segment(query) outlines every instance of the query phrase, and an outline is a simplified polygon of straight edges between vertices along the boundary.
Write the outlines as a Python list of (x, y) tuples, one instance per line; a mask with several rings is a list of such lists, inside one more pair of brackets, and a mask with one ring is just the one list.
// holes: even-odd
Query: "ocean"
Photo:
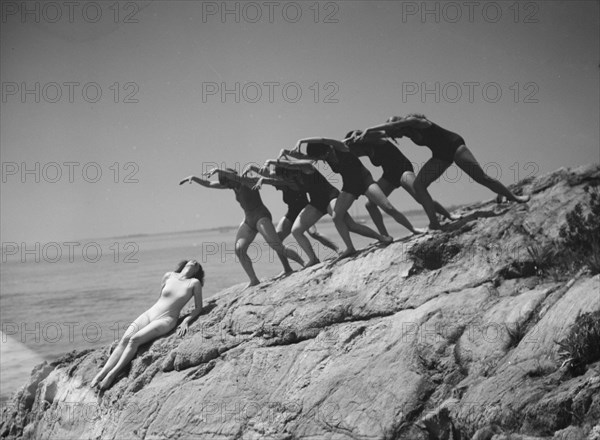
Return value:
[[(0, 403), (6, 401), (10, 395), (24, 384), (34, 366), (44, 360), (53, 360), (70, 351), (107, 345), (120, 338), (125, 328), (140, 314), (152, 305), (158, 298), (162, 276), (183, 259), (197, 259), (203, 266), (205, 273), (203, 296), (205, 300), (224, 288), (249, 281), (234, 254), (234, 240), (237, 227), (205, 231), (83, 240), (65, 243), (46, 243), (37, 247), (33, 244), (19, 250), (3, 248), (3, 259), (0, 268), (0, 320), (1, 324), (0, 357)], [(275, 276), (282, 271), (280, 262), (259, 234), (248, 252), (258, 276), (262, 281)], [(341, 247), (342, 241), (331, 222), (323, 220), (317, 224), (319, 231)], [(385, 221), (391, 235), (397, 238), (407, 235), (408, 231), (387, 217)], [(311, 239), (314, 248), (321, 261), (334, 257), (334, 252)], [(422, 214), (407, 215), (413, 225), (425, 227), (428, 219)], [(359, 249), (375, 241), (352, 234), (355, 247)], [(284, 242), (306, 257), (291, 236)], [(193, 308), (192, 300), (183, 311)], [(297, 263), (291, 262), (293, 269), (299, 269)]]

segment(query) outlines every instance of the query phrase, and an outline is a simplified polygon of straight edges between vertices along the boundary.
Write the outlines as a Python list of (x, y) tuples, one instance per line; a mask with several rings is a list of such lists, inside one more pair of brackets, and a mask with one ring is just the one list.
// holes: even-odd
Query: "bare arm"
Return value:
[(227, 189), (227, 187), (222, 185), (218, 182), (214, 181), (215, 182), (205, 179), (199, 178), (195, 176), (189, 176), (179, 182), (179, 185), (183, 185), (185, 183), (191, 183), (193, 182), (201, 185), (205, 187), (216, 189)]
[(349, 152), (348, 146), (341, 141), (334, 139), (328, 138), (314, 137), (312, 138), (307, 138), (299, 140), (297, 144), (297, 149), (303, 143), (322, 143), (330, 146), (339, 151), (345, 152)]
[(383, 131), (387, 133), (390, 130), (398, 130), (404, 128), (426, 128), (431, 126), (431, 122), (426, 119), (419, 118), (415, 117), (410, 117), (394, 122), (387, 123), (367, 128), (363, 133), (363, 137), (367, 134), (372, 132)]
[(255, 189), (260, 189), (263, 183), (264, 184), (268, 184), (275, 187), (280, 188), (287, 187), (291, 188), (295, 188), (295, 185), (285, 180), (277, 178), (271, 178), (263, 177), (258, 180), (258, 181), (254, 188)]
[(210, 175), (214, 174), (218, 174), (219, 176), (223, 176), (227, 179), (241, 184), (250, 188), (253, 188), (256, 184), (259, 178), (254, 178), (244, 177), (239, 175), (235, 172), (214, 168), (206, 174)]
[(193, 288), (193, 294), (195, 302), (195, 307), (191, 314), (190, 314), (184, 318), (177, 331), (178, 336), (182, 336), (186, 334), (188, 329), (189, 323), (195, 320), (199, 316), (202, 311), (203, 307), (202, 294), (202, 287), (201, 283), (197, 280), (195, 280)]
[(298, 157), (302, 157), (307, 159), (290, 160), (280, 159), (276, 161), (267, 161), (276, 165), (283, 168), (295, 170), (299, 170), (305, 173), (309, 173), (309, 174), (314, 172), (314, 165), (313, 167), (314, 160), (308, 158), (309, 157), (298, 152)]

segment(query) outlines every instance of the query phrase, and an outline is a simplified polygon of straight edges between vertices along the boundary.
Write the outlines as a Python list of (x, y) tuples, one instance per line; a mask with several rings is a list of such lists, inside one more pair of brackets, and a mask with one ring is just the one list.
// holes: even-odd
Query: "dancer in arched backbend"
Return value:
[(284, 268), (284, 274), (289, 274), (293, 271), (288, 261), (289, 257), (303, 266), (303, 259), (294, 251), (284, 246), (278, 236), (273, 225), (271, 214), (263, 203), (258, 190), (251, 189), (256, 185), (258, 179), (243, 177), (239, 176), (235, 170), (229, 169), (222, 170), (215, 168), (205, 174), (209, 177), (216, 173), (219, 178), (218, 182), (202, 179), (195, 176), (190, 176), (182, 180), (179, 185), (194, 182), (206, 187), (216, 189), (230, 189), (234, 191), (237, 200), (244, 211), (245, 217), (238, 230), (235, 242), (235, 251), (243, 268), (250, 280), (248, 287), (261, 283), (255, 273), (252, 262), (247, 253), (248, 248), (259, 232), (267, 243), (277, 254)]

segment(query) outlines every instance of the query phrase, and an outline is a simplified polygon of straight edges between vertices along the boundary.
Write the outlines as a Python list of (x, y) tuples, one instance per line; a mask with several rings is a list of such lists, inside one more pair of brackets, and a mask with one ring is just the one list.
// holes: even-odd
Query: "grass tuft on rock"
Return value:
[(555, 341), (561, 349), (559, 353), (559, 358), (563, 361), (562, 366), (567, 368), (567, 371), (576, 376), (585, 373), (585, 366), (594, 362), (600, 360), (600, 310), (579, 315), (571, 327), (568, 334), (560, 341)]

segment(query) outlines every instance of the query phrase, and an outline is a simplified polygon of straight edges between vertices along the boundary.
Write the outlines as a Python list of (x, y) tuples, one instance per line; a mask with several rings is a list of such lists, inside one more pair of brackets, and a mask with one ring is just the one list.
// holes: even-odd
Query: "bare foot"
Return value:
[(393, 237), (392, 237), (388, 235), (383, 235), (381, 239), (379, 240), (380, 242), (385, 244), (389, 244), (393, 242)]
[(257, 285), (261, 283), (260, 282), (257, 278), (256, 280), (252, 280), (243, 290), (245, 290), (249, 288)]
[(437, 227), (432, 227), (431, 223), (429, 226), (429, 228), (414, 228), (413, 234), (418, 235), (426, 234), (431, 230), (439, 230), (442, 228), (441, 227), (438, 223)]
[(92, 388), (96, 387), (101, 379), (102, 379), (101, 374), (102, 373), (98, 373), (93, 379), (90, 383), (90, 387)]
[(526, 203), (530, 200), (530, 196), (528, 195), (524, 196), (515, 196), (516, 202), (521, 203)]
[(309, 260), (305, 265), (305, 267), (310, 267), (320, 263), (320, 260), (318, 259), (314, 259), (316, 260)]
[(342, 259), (350, 256), (356, 253), (356, 250), (352, 248), (353, 249), (347, 249), (340, 253), (338, 257), (338, 259)]
[(283, 278), (288, 276), (295, 272), (290, 268), (289, 270), (285, 270), (283, 271), (274, 278), (276, 279)]
[(447, 220), (453, 221), (457, 221), (461, 219), (462, 219), (462, 215), (453, 215), (451, 214), (448, 218), (447, 216)]
[(109, 388), (112, 384), (114, 380), (114, 378), (109, 374), (103, 379), (100, 385), (100, 390), (105, 390)]

